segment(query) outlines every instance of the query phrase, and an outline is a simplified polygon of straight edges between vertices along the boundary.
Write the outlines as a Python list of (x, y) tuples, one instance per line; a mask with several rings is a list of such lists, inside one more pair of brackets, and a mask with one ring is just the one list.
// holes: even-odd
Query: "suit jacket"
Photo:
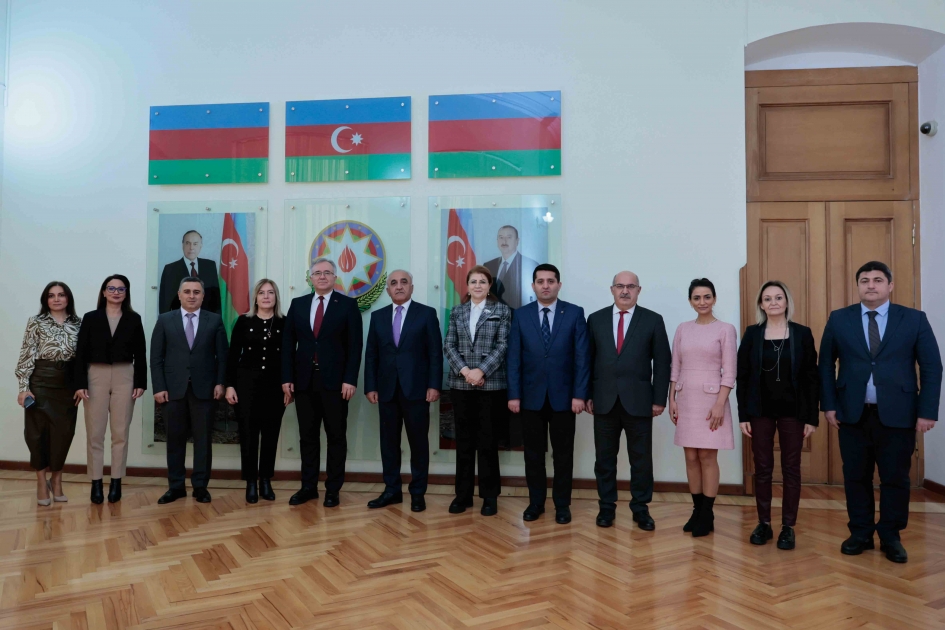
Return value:
[(652, 405), (666, 406), (671, 370), (671, 352), (663, 319), (659, 314), (637, 305), (625, 335), (621, 353), (617, 355), (613, 327), (613, 304), (590, 315), (588, 319), (588, 332), (590, 349), (591, 389), (595, 416), (609, 413), (619, 398), (626, 412), (633, 416), (652, 417)]
[(494, 279), (491, 292), (513, 310), (529, 303), (522, 291), (526, 292), (532, 281), (533, 272), (539, 263), (516, 252), (502, 281), (497, 278), (503, 260), (501, 256), (483, 264), (490, 272)]
[(150, 361), (152, 380), (155, 394), (167, 390), (170, 401), (185, 398), (188, 382), (192, 385), (194, 395), (199, 399), (212, 399), (215, 385), (224, 385), (225, 379), (228, 346), (222, 317), (201, 308), (193, 349), (188, 347), (182, 316), (179, 309), (159, 316), (151, 337), (151, 356)]
[(314, 336), (310, 319), (312, 302), (316, 294), (312, 293), (292, 300), (286, 319), (283, 337), (282, 364), (282, 383), (294, 383), (296, 390), (304, 391), (310, 388), (313, 363), (316, 353), (322, 378), (322, 385), (325, 390), (340, 391), (343, 383), (357, 386), (363, 343), (363, 323), (357, 301), (333, 290), (328, 297), (330, 303), (325, 312), (318, 338)]
[[(817, 353), (811, 330), (807, 327), (794, 322), (789, 322), (791, 379), (794, 390), (796, 406), (795, 418), (804, 423), (814, 426), (819, 426), (819, 413), (818, 409), (820, 381), (817, 365)], [(764, 415), (762, 411), (762, 360), (765, 341), (764, 336), (766, 324), (751, 325), (745, 330), (738, 351), (736, 382), (739, 422), (749, 422), (752, 417), (760, 417)]]
[(441, 390), (442, 386), (442, 346), (443, 342), (436, 310), (412, 300), (402, 323), (399, 346), (394, 344), (393, 331), (393, 305), (389, 305), (372, 313), (365, 351), (365, 392), (377, 391), (380, 402), (390, 402), (397, 396), (396, 387), (398, 381), (406, 399), (416, 401), (425, 400), (427, 389)]
[[(861, 304), (857, 304), (831, 312), (822, 338), (819, 368), (821, 380), (821, 410), (836, 411), (838, 421), (855, 424), (860, 420), (865, 402), (866, 388), (871, 373), (876, 387), (880, 421), (889, 427), (914, 428), (918, 417), (937, 420), (943, 368), (937, 342), (924, 312), (890, 303), (885, 331), (875, 360), (871, 357), (862, 322)], [(839, 360), (839, 373), (835, 375), (835, 365)], [(916, 376), (916, 363), (921, 375)]]
[[(161, 277), (159, 295), (159, 312), (163, 313), (181, 308), (178, 293), (180, 282), (185, 278), (190, 276), (190, 271), (182, 257), (174, 262), (166, 264)], [(206, 295), (201, 309), (219, 314), (221, 310), (221, 302), (217, 268), (215, 262), (208, 259), (198, 258), (197, 262), (199, 277), (204, 283)]]
[[(507, 305), (487, 299), (483, 312), (478, 319), (474, 338), (471, 337), (469, 327), (472, 300), (452, 308), (447, 334), (444, 344), (444, 354), (450, 366), (447, 382), (451, 389), (496, 391), (507, 389), (506, 356), (512, 311)], [(475, 387), (468, 384), (460, 372), (467, 365), (470, 369), (481, 369), (485, 375), (485, 384), (481, 387)]]
[(112, 336), (105, 309), (88, 312), (84, 315), (78, 335), (75, 363), (76, 375), (76, 389), (88, 389), (88, 366), (92, 363), (112, 364), (117, 363), (134, 363), (133, 388), (147, 389), (147, 373), (146, 340), (140, 315), (134, 312), (124, 312), (116, 327), (114, 336)]
[(556, 304), (549, 348), (545, 349), (541, 331), (540, 304), (533, 302), (514, 311), (511, 326), (507, 363), (509, 400), (521, 400), (522, 409), (536, 411), (541, 410), (547, 397), (554, 411), (570, 411), (572, 399), (586, 400), (588, 396), (590, 372), (587, 328), (583, 308), (560, 300)]

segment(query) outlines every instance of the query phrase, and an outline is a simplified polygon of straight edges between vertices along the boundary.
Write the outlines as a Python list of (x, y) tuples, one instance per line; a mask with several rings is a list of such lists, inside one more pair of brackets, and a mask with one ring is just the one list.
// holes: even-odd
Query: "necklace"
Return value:
[(274, 319), (274, 315), (268, 319), (264, 319), (260, 318), (263, 323), (263, 339), (270, 339), (272, 336), (272, 327)]
[(780, 343), (776, 343), (773, 339), (767, 341), (771, 341), (774, 350), (776, 351), (777, 355), (775, 364), (770, 368), (765, 369), (762, 363), (762, 371), (770, 372), (777, 369), (776, 378), (776, 382), (780, 382), (780, 359), (788, 334), (788, 328), (785, 327), (784, 335), (780, 341)]

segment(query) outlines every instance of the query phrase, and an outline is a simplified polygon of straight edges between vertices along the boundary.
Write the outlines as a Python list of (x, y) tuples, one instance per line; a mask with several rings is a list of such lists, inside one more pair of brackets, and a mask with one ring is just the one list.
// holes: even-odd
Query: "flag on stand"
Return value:
[(249, 260), (243, 245), (247, 231), (246, 213), (227, 213), (224, 217), (224, 223), (220, 254), (219, 279), (221, 303), (221, 312), (228, 338), (229, 338), (238, 317), (249, 312), (250, 304)]
[(473, 227), (471, 209), (450, 209), (448, 217), (444, 293), (444, 323), (448, 325), (450, 310), (461, 303), (467, 287), (466, 277), (469, 270), (477, 265), (476, 254), (473, 249)]

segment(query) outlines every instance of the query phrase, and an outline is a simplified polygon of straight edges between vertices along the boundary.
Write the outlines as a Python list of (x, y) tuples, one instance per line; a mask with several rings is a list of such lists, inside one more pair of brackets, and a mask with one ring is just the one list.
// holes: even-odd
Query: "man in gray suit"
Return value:
[(652, 454), (652, 419), (662, 413), (666, 405), (671, 369), (671, 352), (663, 319), (656, 313), (637, 305), (641, 288), (639, 278), (633, 272), (623, 271), (615, 275), (611, 288), (614, 304), (590, 315), (587, 322), (590, 347), (591, 399), (587, 401), (587, 410), (594, 415), (594, 427), (596, 458), (595, 471), (598, 486), (600, 511), (596, 522), (599, 527), (611, 527), (615, 516), (617, 495), (616, 472), (621, 430), (626, 432), (629, 462), (631, 466), (631, 509), (634, 521), (645, 531), (655, 530), (655, 523), (648, 511), (648, 504), (652, 499), (654, 481)]
[(215, 401), (223, 398), (228, 345), (222, 318), (202, 308), (205, 292), (204, 281), (189, 276), (180, 282), (178, 292), (181, 308), (160, 315), (152, 334), (150, 364), (156, 404), (165, 404), (163, 415), (167, 431), (167, 457), (169, 489), (157, 502), (164, 504), (186, 497), (185, 482), (186, 475), (185, 460), (188, 434), (192, 434), (194, 448), (192, 482), (194, 499), (206, 504), (212, 500), (207, 489), (211, 467), (211, 435)]

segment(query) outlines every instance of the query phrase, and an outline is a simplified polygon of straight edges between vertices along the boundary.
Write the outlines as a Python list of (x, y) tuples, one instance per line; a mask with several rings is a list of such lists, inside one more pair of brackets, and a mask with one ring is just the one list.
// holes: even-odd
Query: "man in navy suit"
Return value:
[[(819, 369), (822, 381), (821, 407), (831, 425), (838, 429), (851, 536), (841, 546), (842, 554), (855, 555), (874, 548), (873, 533), (878, 531), (882, 550), (890, 561), (904, 563), (909, 558), (900, 541), (900, 531), (906, 528), (909, 508), (911, 459), (916, 443), (916, 432), (928, 432), (937, 422), (943, 368), (937, 342), (924, 312), (890, 303), (893, 288), (892, 273), (885, 263), (873, 261), (862, 266), (855, 274), (860, 303), (831, 312), (822, 340)], [(874, 469), (877, 465), (880, 478), (880, 520), (875, 522), (873, 484)], [(834, 368), (839, 359), (839, 374)], [(920, 373), (917, 380), (916, 363)]]
[(334, 290), (336, 266), (334, 262), (326, 258), (317, 258), (312, 265), (309, 273), (315, 288), (315, 293), (293, 299), (286, 317), (282, 354), (282, 384), (286, 406), (295, 395), (302, 463), (302, 487), (289, 501), (290, 505), (297, 505), (318, 497), (317, 486), (320, 463), (320, 427), (324, 419), (327, 443), (326, 484), (325, 508), (339, 505), (339, 492), (344, 480), (347, 445), (346, 437), (348, 405), (356, 390), (363, 343), (363, 325), (357, 301)]
[(411, 480), (409, 486), (412, 512), (424, 512), (429, 464), (429, 405), (439, 399), (442, 382), (442, 335), (435, 309), (411, 300), (414, 288), (412, 274), (403, 270), (395, 270), (388, 275), (386, 291), (394, 303), (374, 312), (371, 318), (365, 352), (365, 389), (368, 402), (379, 405), (381, 452), (385, 489), (381, 495), (368, 503), (368, 508), (379, 508), (403, 502), (401, 471), (401, 429), (405, 426), (411, 453)]
[(589, 351), (586, 322), (582, 308), (557, 299), (561, 286), (559, 270), (552, 264), (540, 264), (534, 269), (532, 287), (538, 300), (514, 311), (507, 354), (509, 410), (522, 416), (526, 478), (529, 490), (530, 503), (523, 515), (524, 521), (534, 521), (543, 513), (547, 492), (545, 454), (550, 431), (554, 469), (552, 498), (555, 506), (557, 523), (564, 524), (571, 521), (570, 506), (572, 481), (575, 416), (584, 410), (589, 384)]

